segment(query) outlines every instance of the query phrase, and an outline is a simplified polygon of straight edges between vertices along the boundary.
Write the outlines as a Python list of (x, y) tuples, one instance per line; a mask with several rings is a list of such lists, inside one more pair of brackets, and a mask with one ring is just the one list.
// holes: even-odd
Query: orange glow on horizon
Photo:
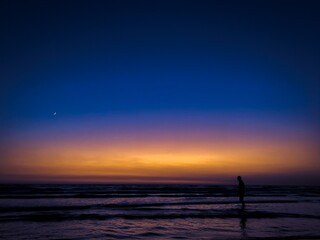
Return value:
[(316, 148), (304, 139), (300, 140), (283, 137), (254, 137), (250, 135), (232, 134), (227, 136), (202, 134), (179, 134), (167, 136), (157, 135), (147, 139), (142, 135), (126, 137), (110, 138), (92, 137), (73, 139), (56, 139), (48, 141), (33, 141), (18, 144), (13, 150), (7, 152), (6, 158), (11, 160), (2, 164), (2, 175), (6, 177), (10, 173), (18, 179), (23, 178), (53, 181), (102, 182), (220, 182), (229, 177), (238, 175), (271, 174), (287, 173), (305, 170), (307, 171), (314, 168), (317, 154)]

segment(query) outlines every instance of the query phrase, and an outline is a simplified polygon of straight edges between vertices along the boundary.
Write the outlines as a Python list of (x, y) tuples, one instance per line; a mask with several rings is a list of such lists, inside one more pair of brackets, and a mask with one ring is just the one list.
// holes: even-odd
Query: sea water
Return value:
[(246, 193), (246, 206), (242, 207), (238, 202), (237, 191), (237, 186), (219, 185), (155, 184), (80, 184), (76, 185), (66, 184), (55, 185), (51, 184), (41, 185), (0, 185), (0, 239), (149, 239), (283, 239), (320, 239), (320, 187), (314, 186), (247, 186)]

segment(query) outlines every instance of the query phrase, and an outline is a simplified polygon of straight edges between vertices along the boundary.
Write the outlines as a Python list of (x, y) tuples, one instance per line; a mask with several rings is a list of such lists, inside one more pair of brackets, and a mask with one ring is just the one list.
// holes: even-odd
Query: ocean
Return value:
[(246, 186), (246, 205), (243, 209), (238, 201), (237, 192), (237, 186), (221, 185), (155, 184), (47, 184), (32, 185), (0, 185), (0, 239), (137, 239), (261, 239), (320, 239), (320, 186)]

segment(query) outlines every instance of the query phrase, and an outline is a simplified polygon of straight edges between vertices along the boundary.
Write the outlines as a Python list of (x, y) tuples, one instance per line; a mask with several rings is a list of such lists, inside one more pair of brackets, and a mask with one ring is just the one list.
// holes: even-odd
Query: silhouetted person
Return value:
[(242, 205), (243, 208), (245, 205), (244, 199), (245, 191), (245, 185), (241, 177), (242, 176), (238, 176), (237, 178), (238, 182), (239, 182), (238, 187), (239, 200)]

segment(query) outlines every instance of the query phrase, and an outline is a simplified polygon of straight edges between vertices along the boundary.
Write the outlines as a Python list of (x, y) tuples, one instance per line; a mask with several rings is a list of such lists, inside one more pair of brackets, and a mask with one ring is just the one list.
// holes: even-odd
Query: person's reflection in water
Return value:
[(247, 235), (246, 226), (247, 220), (246, 211), (244, 206), (242, 206), (240, 210), (240, 215), (239, 213), (240, 219), (240, 223), (241, 235), (241, 239), (247, 239)]

